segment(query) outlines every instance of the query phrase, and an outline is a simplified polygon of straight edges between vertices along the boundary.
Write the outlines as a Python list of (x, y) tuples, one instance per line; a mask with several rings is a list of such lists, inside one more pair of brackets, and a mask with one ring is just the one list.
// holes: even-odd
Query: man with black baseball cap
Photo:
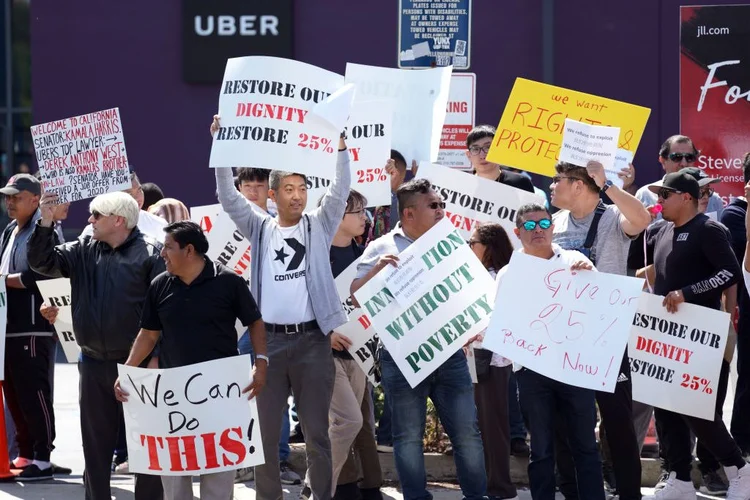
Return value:
[(27, 259), (27, 243), (36, 222), (40, 217), (39, 205), (41, 193), (41, 183), (34, 176), (27, 174), (17, 174), (12, 177), (0, 193), (4, 195), (8, 214), (12, 220), (2, 233), (0, 256), (0, 276), (5, 282), (7, 289), (7, 324), (5, 346), (5, 398), (16, 427), (16, 438), (18, 446), (18, 456), (10, 463), (13, 468), (23, 469), (18, 478), (24, 482), (52, 478), (53, 472), (50, 456), (55, 436), (55, 423), (50, 379), (51, 361), (55, 351), (55, 340), (52, 326), (40, 315), (39, 306), (43, 300), (35, 281), (46, 279), (30, 269)]
[[(714, 309), (720, 309), (722, 292), (739, 281), (740, 267), (730, 245), (727, 229), (699, 211), (700, 184), (690, 172), (682, 170), (665, 175), (661, 186), (649, 186), (649, 190), (657, 194), (665, 223), (651, 225), (646, 234), (647, 255), (653, 256), (649, 264), (654, 264), (655, 272), (653, 293), (664, 296), (663, 306), (671, 313), (676, 312), (682, 302), (686, 302)], [(654, 412), (670, 473), (664, 488), (657, 492), (655, 498), (662, 500), (676, 500), (695, 499), (696, 495), (691, 479), (692, 457), (689, 433), (690, 429), (724, 468), (729, 482), (727, 499), (750, 499), (750, 468), (746, 464), (737, 445), (727, 430), (719, 413), (715, 413), (713, 420), (706, 420), (679, 414), (655, 407)]]

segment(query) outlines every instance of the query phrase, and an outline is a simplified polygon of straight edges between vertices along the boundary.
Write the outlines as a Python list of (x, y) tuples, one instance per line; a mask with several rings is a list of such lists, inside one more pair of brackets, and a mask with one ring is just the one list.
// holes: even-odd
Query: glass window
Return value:
[(13, 92), (13, 108), (31, 108), (31, 65), (29, 0), (4, 0), (12, 2), (12, 66), (13, 76), (12, 80)]

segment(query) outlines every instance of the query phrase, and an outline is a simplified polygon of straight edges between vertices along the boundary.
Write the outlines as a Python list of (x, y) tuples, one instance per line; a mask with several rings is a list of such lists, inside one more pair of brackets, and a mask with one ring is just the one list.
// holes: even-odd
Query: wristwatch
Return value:
[(605, 193), (613, 184), (614, 183), (610, 180), (606, 180), (605, 183), (600, 190), (601, 193)]
[(260, 359), (265, 360), (267, 367), (271, 364), (270, 363), (269, 359), (266, 355), (258, 354), (254, 357), (256, 357), (256, 359)]

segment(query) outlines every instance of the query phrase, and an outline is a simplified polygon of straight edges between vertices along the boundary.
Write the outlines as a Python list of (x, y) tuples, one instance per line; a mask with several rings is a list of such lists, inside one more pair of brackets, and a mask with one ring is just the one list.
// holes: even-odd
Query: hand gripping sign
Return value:
[(54, 326), (59, 340), (63, 348), (66, 358), (69, 363), (77, 363), (80, 355), (80, 348), (77, 344), (72, 322), (72, 312), (71, 289), (70, 280), (67, 278), (60, 278), (56, 279), (36, 281), (36, 283), (46, 303), (59, 308), (57, 317), (55, 321)]

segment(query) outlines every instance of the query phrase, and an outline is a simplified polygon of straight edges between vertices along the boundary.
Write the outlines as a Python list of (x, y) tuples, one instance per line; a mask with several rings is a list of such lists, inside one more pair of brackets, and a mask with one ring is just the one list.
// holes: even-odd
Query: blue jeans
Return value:
[(521, 439), (525, 440), (527, 436), (527, 431), (524, 422), (519, 403), (518, 386), (516, 378), (514, 373), (511, 373), (509, 380), (508, 393), (509, 414), (510, 434), (511, 439)]
[(531, 494), (534, 500), (553, 500), (555, 496), (555, 465), (554, 442), (556, 419), (562, 418), (568, 431), (568, 438), (576, 471), (576, 476), (580, 500), (604, 500), (605, 497), (600, 457), (595, 438), (596, 412), (594, 391), (573, 386), (559, 382), (527, 369), (523, 369), (515, 374), (518, 381), (521, 407), (528, 420), (531, 439), (531, 454), (528, 469)]
[(427, 491), (423, 449), (423, 437), (425, 432), (427, 397), (432, 400), (453, 447), (458, 479), (465, 499), (472, 500), (485, 498), (487, 483), (482, 442), (478, 427), (473, 387), (463, 351), (459, 350), (415, 388), (411, 388), (389, 353), (383, 349), (380, 356), (383, 384), (387, 398), (391, 400), (394, 457), (405, 500), (432, 499), (432, 495)]
[[(287, 406), (282, 417), (282, 423), (279, 445), (279, 458), (282, 463), (288, 460), (290, 453), (289, 439), (290, 437), (290, 428), (289, 407)], [(254, 365), (255, 359), (249, 334), (247, 330), (245, 332), (238, 341), (238, 349), (240, 354), (250, 354)]]

